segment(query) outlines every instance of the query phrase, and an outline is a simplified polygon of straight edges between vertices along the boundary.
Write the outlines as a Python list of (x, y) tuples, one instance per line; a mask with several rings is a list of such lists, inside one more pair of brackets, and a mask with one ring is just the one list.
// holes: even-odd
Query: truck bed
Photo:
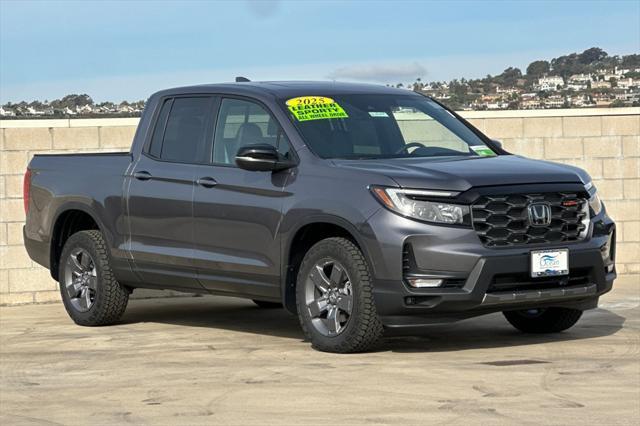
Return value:
[(73, 209), (85, 212), (93, 217), (96, 223), (105, 231), (107, 239), (112, 242), (114, 237), (125, 232), (125, 206), (123, 195), (126, 171), (134, 160), (129, 152), (111, 152), (105, 153), (55, 154), (39, 154), (34, 156), (28, 167), (31, 173), (29, 208), (25, 229), (25, 237), (33, 242), (32, 246), (42, 244), (42, 253), (35, 253), (31, 255), (40, 263), (48, 267), (49, 260), (45, 249), (52, 236), (53, 226), (63, 209)]

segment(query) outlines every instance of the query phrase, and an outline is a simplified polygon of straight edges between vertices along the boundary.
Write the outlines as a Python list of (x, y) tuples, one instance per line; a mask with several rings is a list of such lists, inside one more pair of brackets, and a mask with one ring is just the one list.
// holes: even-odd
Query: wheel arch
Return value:
[(356, 227), (346, 220), (336, 216), (323, 215), (319, 216), (308, 217), (305, 221), (301, 222), (289, 233), (290, 237), (286, 241), (282, 257), (283, 262), (281, 283), (282, 305), (291, 313), (296, 313), (296, 279), (299, 267), (306, 252), (317, 242), (329, 237), (343, 237), (348, 239), (358, 246), (370, 266), (372, 265), (366, 246)]
[(106, 237), (104, 231), (104, 227), (94, 213), (85, 205), (81, 203), (68, 203), (61, 207), (57, 212), (53, 221), (49, 252), (50, 260), (50, 272), (53, 279), (57, 280), (59, 272), (59, 261), (64, 245), (70, 236), (80, 231), (93, 229), (98, 230)]

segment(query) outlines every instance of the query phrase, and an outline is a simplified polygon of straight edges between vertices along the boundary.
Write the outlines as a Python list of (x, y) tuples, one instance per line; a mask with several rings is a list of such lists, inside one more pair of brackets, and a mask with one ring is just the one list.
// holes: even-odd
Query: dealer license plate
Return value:
[(568, 260), (569, 249), (556, 249), (550, 250), (531, 251), (531, 277), (540, 277), (555, 276), (568, 275), (569, 271)]

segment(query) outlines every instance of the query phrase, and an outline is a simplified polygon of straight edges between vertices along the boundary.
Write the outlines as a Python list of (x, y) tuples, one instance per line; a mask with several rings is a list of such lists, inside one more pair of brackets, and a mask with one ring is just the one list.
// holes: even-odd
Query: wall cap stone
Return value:
[(37, 119), (31, 120), (27, 119), (23, 120), (0, 120), (0, 128), (55, 128), (88, 127), (101, 127), (124, 126), (137, 126), (140, 118), (134, 117), (129, 118), (97, 118), (75, 119)]
[(526, 118), (549, 117), (573, 117), (582, 116), (586, 117), (593, 116), (613, 116), (640, 115), (640, 107), (624, 107), (622, 108), (606, 108), (560, 109), (530, 110), (513, 110), (491, 111), (467, 111), (457, 112), (464, 118), (485, 118), (489, 119), (496, 118)]
[[(622, 108), (599, 108), (565, 109), (525, 110), (483, 111), (458, 111), (463, 118), (470, 119), (477, 119), (484, 118), (488, 119), (515, 118), (553, 117), (604, 116), (617, 116), (640, 115), (640, 107), (626, 107)], [(123, 126), (137, 126), (139, 118), (134, 117), (132, 118), (102, 118), (68, 119), (0, 120), (0, 128), (32, 128), (37, 127), (41, 128), (76, 127), (100, 127)]]

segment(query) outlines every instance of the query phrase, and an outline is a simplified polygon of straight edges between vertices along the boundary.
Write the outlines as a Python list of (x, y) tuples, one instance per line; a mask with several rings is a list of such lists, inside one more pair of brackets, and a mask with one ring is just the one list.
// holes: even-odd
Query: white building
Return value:
[(578, 81), (576, 82), (569, 82), (566, 87), (575, 91), (585, 90), (589, 87), (587, 82), (582, 82)]
[(558, 95), (553, 95), (548, 98), (544, 100), (544, 104), (545, 108), (562, 108), (564, 105), (565, 100), (562, 96)]
[(561, 76), (546, 76), (538, 79), (538, 84), (534, 87), (540, 91), (549, 91), (556, 90), (558, 86), (563, 87), (565, 82)]
[(636, 86), (640, 85), (640, 80), (635, 80), (631, 78), (622, 78), (617, 81), (617, 87), (623, 89), (627, 89)]
[(582, 74), (577, 74), (573, 75), (569, 78), (569, 82), (582, 82), (587, 83), (587, 82), (592, 80), (592, 78), (591, 74), (587, 74), (581, 73)]
[(4, 109), (1, 105), (0, 107), (0, 116), (5, 117), (11, 117), (15, 116), (15, 112), (14, 111), (9, 109)]
[(30, 106), (29, 105), (26, 109), (26, 113), (29, 115), (40, 116), (40, 115), (44, 115), (44, 111), (40, 111)]
[(88, 114), (93, 112), (93, 108), (89, 105), (86, 105), (82, 106), (76, 106), (76, 112), (80, 114)]

